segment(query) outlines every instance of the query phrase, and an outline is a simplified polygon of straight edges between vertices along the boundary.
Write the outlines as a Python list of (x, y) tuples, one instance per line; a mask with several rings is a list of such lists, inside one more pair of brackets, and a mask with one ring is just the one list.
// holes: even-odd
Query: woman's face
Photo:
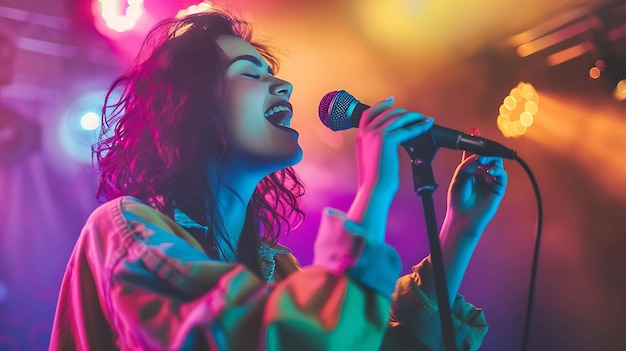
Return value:
[(263, 169), (272, 172), (295, 164), (302, 159), (302, 150), (298, 143), (298, 133), (289, 127), (292, 116), (292, 109), (289, 99), (293, 88), (291, 84), (274, 76), (267, 63), (256, 49), (249, 43), (235, 36), (223, 35), (218, 37), (217, 42), (224, 54), (226, 69), (223, 106), (223, 110), (228, 121), (226, 140), (228, 161)]

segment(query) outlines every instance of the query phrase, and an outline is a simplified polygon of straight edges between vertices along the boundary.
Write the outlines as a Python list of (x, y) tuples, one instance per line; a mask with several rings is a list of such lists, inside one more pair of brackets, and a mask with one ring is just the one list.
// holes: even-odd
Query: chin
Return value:
[(280, 162), (282, 165), (281, 169), (282, 168), (290, 167), (295, 165), (299, 163), (302, 159), (303, 157), (303, 151), (302, 149), (298, 144), (296, 148), (291, 154), (285, 155), (285, 158)]
[(303, 158), (303, 152), (302, 148), (298, 145), (297, 151), (295, 155), (294, 154), (293, 163), (290, 165), (292, 166), (298, 164)]

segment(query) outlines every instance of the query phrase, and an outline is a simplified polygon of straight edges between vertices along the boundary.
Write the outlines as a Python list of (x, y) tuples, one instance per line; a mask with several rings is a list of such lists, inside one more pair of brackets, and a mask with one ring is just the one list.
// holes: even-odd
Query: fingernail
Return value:
[(394, 95), (390, 96), (384, 99), (383, 101), (389, 101), (394, 100), (394, 96), (392, 96)]

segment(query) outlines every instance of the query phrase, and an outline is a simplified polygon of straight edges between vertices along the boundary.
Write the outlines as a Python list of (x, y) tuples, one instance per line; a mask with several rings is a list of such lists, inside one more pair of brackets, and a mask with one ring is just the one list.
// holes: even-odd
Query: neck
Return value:
[[(247, 208), (251, 198), (259, 182), (265, 176), (257, 175), (255, 176), (253, 172), (229, 171), (230, 167), (219, 166), (219, 175), (214, 173), (212, 185), (216, 201), (218, 214), (221, 218), (225, 235), (233, 249), (237, 249), (247, 214)], [(234, 254), (225, 250), (226, 259), (230, 261), (234, 259)], [(225, 243), (220, 242), (221, 238), (216, 238), (220, 246), (224, 248), (229, 246)]]

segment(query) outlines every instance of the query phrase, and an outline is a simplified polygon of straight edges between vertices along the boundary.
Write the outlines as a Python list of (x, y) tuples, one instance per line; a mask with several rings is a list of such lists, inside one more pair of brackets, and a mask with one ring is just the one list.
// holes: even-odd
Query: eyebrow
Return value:
[[(258, 67), (260, 68), (264, 67), (262, 62), (258, 57), (251, 55), (241, 55), (236, 57), (230, 62), (229, 66), (233, 64), (238, 61), (243, 60), (248, 61), (252, 63)], [(273, 75), (274, 74), (272, 70), (268, 64), (268, 73), (272, 74)]]

